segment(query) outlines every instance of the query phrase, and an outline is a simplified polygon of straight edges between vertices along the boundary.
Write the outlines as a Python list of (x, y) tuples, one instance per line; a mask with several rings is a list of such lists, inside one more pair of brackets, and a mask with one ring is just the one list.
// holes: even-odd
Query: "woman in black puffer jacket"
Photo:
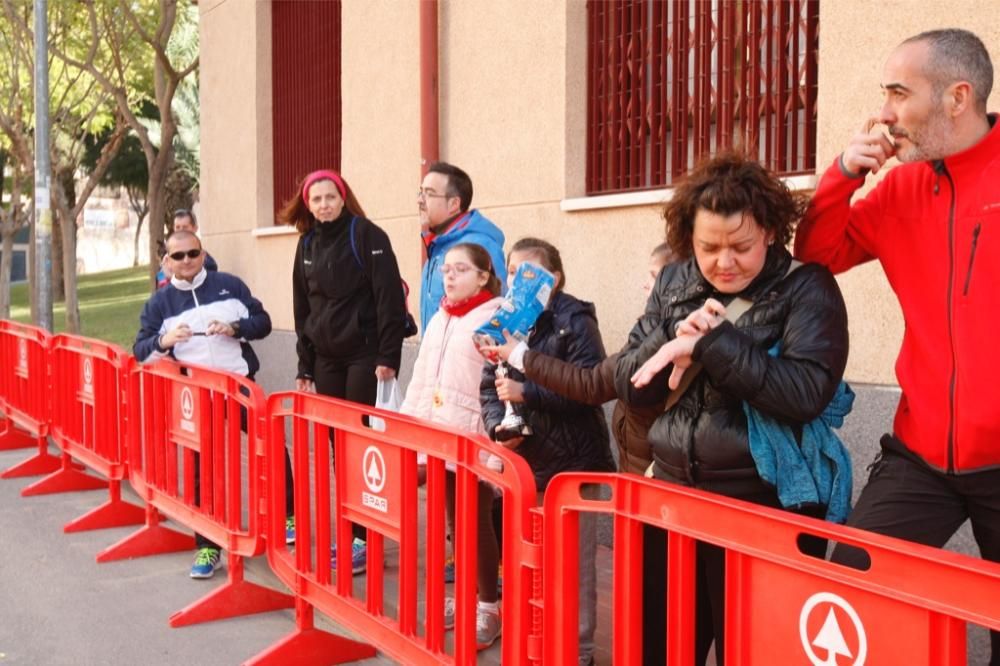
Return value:
[[(526, 459), (534, 473), (539, 499), (554, 474), (566, 471), (614, 471), (607, 424), (601, 407), (588, 405), (568, 399), (525, 379), (516, 369), (507, 378), (496, 379), (496, 365), (487, 363), (484, 367), (480, 396), (485, 427), (491, 438), (505, 415), (504, 400), (522, 404), (524, 416), (534, 433), (522, 439), (503, 441), (503, 445), (512, 448)], [(539, 317), (528, 340), (528, 348), (581, 367), (590, 368), (602, 363), (606, 355), (597, 322), (594, 306), (563, 292), (565, 277), (558, 249), (545, 241), (526, 237), (512, 247), (508, 261), (508, 275), (512, 276), (524, 260), (539, 264), (556, 275), (556, 284), (547, 308)], [(580, 516), (579, 573), (579, 664), (592, 663), (596, 622), (596, 514), (591, 513)], [(597, 499), (597, 487), (584, 486), (582, 494)]]
[[(644, 314), (636, 324), (616, 368), (615, 386), (618, 397), (634, 407), (662, 402), (683, 372), (696, 372), (689, 364), (699, 362), (701, 369), (673, 407), (662, 414), (651, 427), (652, 477), (665, 481), (690, 486), (780, 509), (776, 490), (761, 479), (751, 455), (743, 403), (791, 427), (797, 433), (826, 409), (841, 380), (848, 354), (847, 313), (841, 294), (831, 272), (817, 264), (796, 265), (785, 248), (806, 203), (755, 161), (727, 153), (700, 165), (676, 190), (664, 213), (668, 242), (681, 260), (666, 268), (658, 278)], [(720, 665), (723, 657), (724, 552), (718, 547), (698, 544), (698, 610), (696, 624), (696, 663), (703, 663), (714, 637)], [(664, 603), (645, 607), (644, 663), (662, 663)], [(663, 540), (650, 539), (644, 549), (644, 587), (663, 591)], [(719, 315), (738, 297), (751, 301), (752, 306), (733, 323)], [(825, 542), (815, 540), (802, 548), (821, 558), (825, 552)], [(822, 518), (826, 507), (815, 506), (800, 512)], [(772, 357), (767, 351), (780, 342), (780, 355)]]

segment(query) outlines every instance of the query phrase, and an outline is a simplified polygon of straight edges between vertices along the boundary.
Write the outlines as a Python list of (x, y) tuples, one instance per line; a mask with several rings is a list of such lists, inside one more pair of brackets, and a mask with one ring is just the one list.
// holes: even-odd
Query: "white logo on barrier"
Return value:
[(381, 451), (375, 446), (369, 446), (365, 451), (363, 458), (363, 475), (366, 486), (373, 492), (377, 493), (382, 491), (386, 481), (385, 476), (385, 462)]
[(84, 385), (83, 390), (88, 393), (93, 393), (93, 372), (92, 359), (86, 356), (83, 361), (83, 375)]
[(18, 338), (18, 360), (19, 368), (26, 374), (28, 370), (28, 354), (27, 341), (23, 338)]
[(183, 387), (180, 394), (181, 410), (182, 419), (180, 423), (181, 429), (191, 433), (196, 433), (196, 428), (193, 420), (194, 412), (194, 402), (193, 395), (189, 387)]
[[(800, 613), (799, 624), (800, 639), (807, 657), (814, 666), (837, 666), (839, 657), (853, 658), (851, 666), (863, 666), (867, 656), (867, 638), (860, 617), (850, 604), (840, 596), (827, 592), (821, 592), (813, 595), (806, 601)], [(838, 608), (850, 619), (857, 637), (857, 656), (852, 653), (837, 618), (834, 607)], [(816, 635), (811, 638), (808, 634), (808, 621), (814, 612), (823, 613), (825, 609), (826, 615), (821, 627)], [(826, 653), (826, 659), (821, 659), (814, 648)]]

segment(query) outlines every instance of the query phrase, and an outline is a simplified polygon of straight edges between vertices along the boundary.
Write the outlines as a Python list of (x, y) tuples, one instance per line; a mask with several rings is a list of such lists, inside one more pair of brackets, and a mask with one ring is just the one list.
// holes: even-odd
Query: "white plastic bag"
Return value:
[[(389, 380), (378, 380), (375, 408), (398, 412), (403, 403), (403, 398), (399, 388), (397, 379), (393, 378)], [(376, 417), (371, 417), (369, 426), (373, 429), (379, 431), (385, 431), (385, 424), (384, 420)]]

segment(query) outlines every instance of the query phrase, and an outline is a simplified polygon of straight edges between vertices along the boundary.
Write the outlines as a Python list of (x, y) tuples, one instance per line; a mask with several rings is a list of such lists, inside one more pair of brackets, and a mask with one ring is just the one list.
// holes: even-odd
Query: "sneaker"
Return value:
[(220, 550), (216, 548), (205, 547), (199, 549), (196, 553), (195, 561), (190, 570), (190, 577), (196, 579), (207, 579), (212, 577), (217, 570), (221, 568), (222, 564)]
[[(367, 552), (366, 543), (360, 539), (355, 538), (351, 546), (352, 562), (352, 570), (353, 574), (363, 573), (366, 569)], [(337, 552), (336, 545), (331, 547), (331, 570), (337, 570)]]
[(455, 625), (455, 597), (446, 596), (444, 602), (444, 629), (449, 630), (453, 629)]
[(476, 619), (476, 639), (477, 649), (485, 649), (491, 646), (501, 634), (501, 619), (499, 611), (488, 610), (481, 608), (477, 608)]
[(290, 545), (295, 543), (296, 539), (296, 524), (294, 515), (286, 518), (286, 526), (285, 543)]
[(454, 583), (455, 579), (455, 560), (453, 555), (446, 560), (444, 567), (444, 583)]

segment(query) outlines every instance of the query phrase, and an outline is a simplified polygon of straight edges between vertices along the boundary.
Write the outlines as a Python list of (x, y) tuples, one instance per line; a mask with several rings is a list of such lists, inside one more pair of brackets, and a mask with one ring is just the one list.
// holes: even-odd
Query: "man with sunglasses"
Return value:
[[(206, 255), (197, 236), (190, 231), (176, 231), (167, 239), (165, 261), (172, 274), (169, 284), (154, 293), (145, 305), (140, 316), (140, 328), (133, 347), (133, 354), (139, 362), (153, 361), (168, 356), (184, 363), (198, 364), (231, 372), (253, 379), (260, 366), (259, 361), (248, 341), (264, 338), (271, 332), (271, 318), (241, 279), (228, 273), (207, 271), (205, 267)], [(189, 574), (193, 578), (210, 578), (221, 565), (221, 555), (219, 546), (196, 534), (197, 556)]]
[[(172, 232), (183, 231), (188, 231), (197, 235), (199, 230), (198, 221), (192, 209), (181, 208), (174, 211), (172, 226)], [(218, 271), (218, 264), (210, 254), (205, 252), (204, 266), (207, 271)]]
[(477, 210), (470, 209), (473, 193), (473, 185), (468, 174), (456, 166), (443, 162), (432, 163), (417, 194), (417, 200), (421, 229), (421, 235), (426, 251), (427, 259), (422, 270), (420, 305), (421, 333), (425, 332), (429, 321), (438, 308), (444, 295), (443, 276), (438, 272), (448, 249), (459, 243), (470, 243), (483, 247), (490, 255), (495, 273), (503, 286), (505, 277), (503, 248), (505, 237), (500, 229)]

